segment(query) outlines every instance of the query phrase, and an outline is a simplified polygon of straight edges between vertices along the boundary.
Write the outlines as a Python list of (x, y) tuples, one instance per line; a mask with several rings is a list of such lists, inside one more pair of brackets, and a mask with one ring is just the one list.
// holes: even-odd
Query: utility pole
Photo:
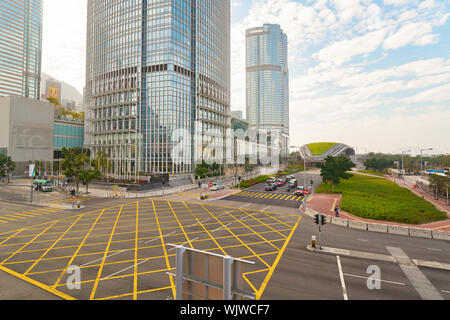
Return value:
[(423, 169), (422, 164), (422, 156), (423, 158), (422, 152), (425, 151), (433, 150), (433, 148), (430, 148), (426, 149), (421, 149), (420, 152), (420, 170), (422, 174)]
[(409, 153), (407, 152), (411, 152), (411, 150), (406, 150), (408, 151), (402, 151), (402, 173), (404, 173), (404, 154)]

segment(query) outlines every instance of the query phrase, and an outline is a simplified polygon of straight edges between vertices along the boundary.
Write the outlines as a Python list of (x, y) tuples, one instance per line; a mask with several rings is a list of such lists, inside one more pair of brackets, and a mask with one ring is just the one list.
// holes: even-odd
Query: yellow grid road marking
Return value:
[(81, 216), (73, 222), (67, 230), (53, 243), (40, 257), (25, 271), (24, 276), (26, 276), (42, 259), (48, 252), (52, 250), (52, 249), (65, 235), (81, 218)]
[[(275, 249), (279, 250), (281, 249), (274, 245), (258, 233), (256, 232), (250, 227), (242, 222), (241, 220), (237, 219), (232, 215), (228, 213), (227, 214), (232, 217), (238, 222), (258, 236), (265, 241), (267, 241), (270, 245), (274, 247)], [(250, 217), (254, 218), (253, 216)]]
[(94, 228), (98, 221), (101, 217), (105, 211), (105, 209), (103, 209), (98, 215), (95, 221), (92, 225), (90, 229), (86, 234), (82, 241), (66, 266), (66, 267), (60, 274), (57, 280), (53, 286), (50, 287), (53, 289), (58, 285), (62, 278), (66, 269), (70, 266), (77, 255), (81, 248), (84, 244), (91, 232)]
[[(167, 269), (171, 269), (169, 259), (167, 253), (166, 247), (164, 241), (163, 235), (161, 230), (158, 217), (157, 212), (155, 208), (155, 205), (153, 200), (151, 200), (152, 202), (154, 212), (157, 222), (161, 240), (162, 247), (163, 249), (166, 262)], [(173, 297), (175, 299), (176, 297), (176, 293), (175, 286), (172, 275), (169, 275), (169, 277), (171, 285)]]
[(21, 250), (27, 246), (36, 239), (44, 233), (54, 225), (58, 221), (55, 221), (46, 228), (40, 233), (37, 235), (31, 240), (25, 244), (19, 249), (17, 250), (7, 258), (0, 263), (0, 265), (4, 264), (6, 262), (11, 258), (21, 251)]
[(90, 299), (94, 299), (97, 288), (103, 269), (106, 257), (107, 257), (110, 247), (111, 243), (116, 227), (118, 221), (123, 208), (123, 206), (122, 205), (118, 213), (112, 230), (111, 233), (106, 249), (101, 262), (100, 267), (95, 280), (93, 288), (91, 292)]
[(215, 218), (226, 230), (230, 233), (240, 242), (250, 251), (262, 262), (268, 267), (270, 268), (270, 266), (249, 247), (237, 236), (225, 225), (212, 214), (202, 203), (201, 205), (202, 207), (211, 214), (211, 216)]
[[(211, 234), (204, 226), (202, 222), (198, 219), (192, 211), (193, 210), (189, 209), (190, 210), (192, 215), (196, 218), (197, 222), (198, 222), (208, 235), (213, 241), (216, 245), (222, 252), (224, 255), (228, 255), (224, 249), (218, 244), (216, 240)], [(188, 207), (185, 203), (186, 208), (188, 208)]]
[[(53, 257), (45, 259), (42, 259), (43, 261), (58, 260), (72, 257), (70, 256), (63, 256)], [(25, 260), (23, 261), (17, 261), (5, 263), (5, 265), (18, 264), (32, 262), (35, 260)], [(103, 251), (99, 252), (82, 254), (76, 255), (79, 257), (89, 256), (94, 255), (98, 255), (104, 253)], [(159, 247), (162, 245), (153, 245), (151, 246), (141, 247), (141, 249), (147, 249)], [(216, 240), (221, 239), (225, 239), (232, 238), (235, 236), (229, 236), (215, 237)], [(124, 250), (118, 249), (116, 250), (111, 250), (110, 253), (120, 252)], [(239, 236), (247, 236), (255, 234), (253, 233), (240, 234)], [(210, 241), (208, 239), (199, 239), (194, 242)], [(289, 231), (293, 228), (289, 225), (289, 229), (283, 229), (278, 231)], [(176, 242), (172, 244), (179, 245), (186, 242)], [(172, 234), (172, 236), (180, 236), (184, 234), (179, 233), (177, 234)], [(189, 234), (195, 234), (200, 233), (203, 231), (196, 231)], [(267, 231), (259, 233), (263, 234), (268, 233), (272, 233), (272, 231)], [(243, 227), (228, 228), (232, 230), (235, 229), (239, 229)], [(122, 241), (124, 242), (133, 241), (133, 239)], [(127, 252), (135, 249), (131, 248), (126, 250)], [(54, 248), (55, 250), (63, 248), (62, 246), (58, 248)], [(270, 225), (275, 225), (280, 223), (267, 224)], [(153, 237), (153, 239), (158, 239), (161, 237)], [(37, 251), (41, 251), (46, 249), (38, 249)], [(99, 244), (89, 244), (94, 246)], [(254, 225), (257, 226), (263, 226), (261, 225)], [(75, 245), (70, 247), (76, 247)], [(23, 253), (28, 251), (22, 251)], [(105, 244), (104, 242), (100, 244)], [(226, 248), (228, 247), (223, 247)]]
[[(207, 211), (209, 215), (213, 217), (218, 223), (225, 227), (231, 235), (232, 236), (220, 237), (214, 238), (210, 236), (208, 239), (200, 239), (197, 241), (209, 241), (213, 240), (215, 242), (216, 248), (211, 248), (207, 250), (222, 250), (227, 247), (220, 247), (219, 243), (215, 240), (222, 238), (236, 238), (241, 244), (236, 245), (230, 247), (245, 247), (251, 251), (254, 257), (260, 260), (269, 268), (271, 267), (260, 257), (270, 254), (275, 254), (277, 253), (267, 253), (257, 254), (249, 248), (250, 243), (244, 243), (239, 237), (244, 235), (237, 235), (229, 231), (235, 228), (230, 228), (224, 226), (228, 222), (223, 222), (216, 217), (215, 215), (222, 213), (215, 210), (219, 208), (229, 208), (233, 214), (227, 213), (228, 216), (231, 216), (232, 219), (237, 220), (235, 213), (240, 209), (238, 208), (234, 208), (219, 206), (214, 206), (214, 211), (214, 215), (206, 206), (196, 203), (192, 203), (193, 206), (197, 206)], [(178, 218), (182, 216), (177, 215), (180, 209), (177, 205), (172, 206), (172, 203), (182, 203), (183, 207), (187, 209), (187, 210), (191, 212), (191, 217), (194, 217), (197, 222), (200, 222), (202, 229), (208, 234), (207, 230), (204, 225), (198, 218), (202, 214), (194, 214), (186, 202), (174, 201), (170, 202), (168, 201), (164, 201), (168, 204), (166, 206), (162, 201), (150, 199), (142, 202), (144, 203), (151, 202), (155, 216), (161, 213), (162, 216), (166, 216), (162, 212), (170, 207), (170, 210), (165, 211), (166, 214), (172, 213), (176, 219), (178, 224), (182, 229), (184, 235), (189, 239), (189, 236), (193, 233), (186, 233), (181, 222), (182, 221)], [(263, 233), (270, 233), (277, 232), (284, 238), (282, 239), (270, 240), (270, 241), (261, 236), (259, 237), (264, 240), (259, 243), (268, 243), (273, 246), (280, 251), (278, 247), (273, 245), (272, 242), (285, 241), (286, 237), (279, 231), (285, 231), (292, 230), (292, 227), (286, 223), (268, 214), (272, 214), (280, 216), (280, 213), (273, 213), (265, 211), (259, 211), (254, 214), (261, 213), (268, 217), (261, 218), (261, 220), (267, 220), (271, 219), (274, 221), (278, 221), (278, 223), (265, 223), (256, 218), (251, 215), (251, 211), (256, 211), (254, 210), (250, 210), (249, 209), (250, 213), (243, 210), (239, 210), (245, 214), (238, 216), (243, 216), (248, 215), (249, 217), (245, 220), (239, 221), (241, 225), (243, 225), (248, 229), (252, 231), (252, 233), (248, 233), (248, 235), (257, 234), (254, 230), (247, 226), (242, 222), (247, 221), (258, 221), (260, 225), (266, 226), (284, 224), (290, 229), (280, 230), (276, 230), (271, 227), (268, 228), (274, 231), (268, 231)], [(179, 227), (161, 228), (160, 222), (158, 218), (157, 222), (158, 228), (162, 242), (161, 246), (165, 250), (165, 246), (163, 243), (162, 230), (175, 229)], [(268, 198), (268, 197), (272, 198), (276, 195), (272, 194), (256, 193), (255, 196), (263, 198)], [(170, 282), (173, 285), (162, 288), (156, 289), (151, 289), (156, 291), (161, 290), (166, 290), (172, 288), (172, 292), (174, 293), (174, 288), (173, 281)], [(135, 298), (139, 294), (145, 291), (138, 291), (134, 289), (132, 293), (125, 294), (125, 296), (133, 295)], [(103, 211), (99, 214), (105, 216), (117, 215), (117, 212), (111, 213), (106, 213), (105, 210), (107, 209), (103, 209)], [(155, 203), (158, 203), (158, 205), (163, 210), (155, 210)], [(166, 263), (168, 263), (168, 256), (166, 250), (164, 256), (166, 259)], [(99, 220), (99, 216), (98, 216), (94, 223), (100, 225)], [(35, 230), (37, 226), (33, 226), (35, 227), (24, 228), (30, 230)], [(139, 226), (140, 218), (136, 217), (137, 221), (136, 222), (137, 226)], [(96, 214), (98, 215), (100, 211), (94, 211), (89, 214)], [(89, 213), (84, 214), (79, 216), (78, 220), (80, 219)], [(141, 211), (140, 207), (139, 202), (136, 202), (136, 205), (139, 209)], [(52, 248), (55, 249), (56, 247), (56, 243), (53, 243)], [(292, 216), (296, 215), (283, 215), (283, 216), (287, 217)], [(135, 232), (138, 233), (140, 229), (136, 228)], [(16, 235), (20, 234), (20, 230), (18, 230)], [(25, 237), (30, 237), (34, 235), (26, 235)], [(104, 298), (99, 299), (106, 299), (114, 297), (108, 297)], [(135, 215), (139, 214), (138, 209)], [(183, 219), (183, 223), (186, 223), (186, 220)], [(298, 220), (295, 227), (295, 229), (298, 225)], [(126, 204), (127, 208), (131, 204)], [(88, 225), (93, 222), (90, 222), (85, 224)], [(252, 225), (252, 227), (256, 227), (258, 225)], [(203, 233), (203, 231), (198, 231), (198, 233)], [(237, 229), (242, 228), (242, 226), (236, 228)], [(62, 219), (58, 221), (66, 220), (67, 219)], [(170, 226), (171, 221), (168, 221)], [(92, 253), (88, 254), (83, 255), (91, 255)], [(130, 274), (132, 275), (127, 276), (134, 276), (134, 274)], [(118, 224), (117, 229), (120, 228)], [(117, 205), (112, 208), (118, 207)], [(47, 240), (50, 241), (56, 241), (54, 240)], [(154, 223), (150, 225), (156, 225)], [(129, 232), (123, 232), (125, 234)], [(123, 241), (129, 241), (128, 239)], [(47, 242), (46, 240), (41, 242)], [(111, 241), (112, 244), (115, 241)], [(106, 252), (100, 252), (104, 254)], [(137, 260), (143, 260), (142, 258)], [(168, 268), (169, 270), (174, 268)], [(60, 286), (64, 286), (61, 283)], [(49, 289), (53, 289), (50, 286)], [(61, 270), (63, 271), (68, 268)], [(89, 219), (91, 217), (87, 216)], [(74, 218), (73, 216), (69, 218)], [(93, 226), (91, 226), (91, 231)], [(137, 239), (135, 236), (135, 241)], [(136, 250), (136, 245), (134, 249)], [(3, 241), (6, 242), (6, 239)], [(66, 297), (73, 298), (68, 296)], [(184, 215), (185, 217), (188, 215)], [(192, 243), (195, 241), (191, 241)], [(112, 250), (109, 252), (113, 252)], [(67, 228), (67, 226), (64, 227)], [(111, 236), (111, 234), (108, 235)], [(135, 263), (136, 266), (136, 260)], [(191, 207), (194, 208), (196, 207)], [(121, 215), (124, 216), (126, 215)], [(262, 233), (264, 232), (259, 232)], [(116, 262), (119, 263), (121, 262)], [(172, 281), (172, 276), (171, 279)], [(261, 287), (260, 290), (261, 292)], [(175, 298), (175, 293), (174, 296)]]
[(133, 289), (133, 300), (137, 300), (137, 270), (138, 266), (137, 262), (138, 248), (138, 235), (139, 229), (138, 225), (139, 217), (139, 202), (136, 202), (136, 224), (135, 243), (134, 262), (134, 270)]

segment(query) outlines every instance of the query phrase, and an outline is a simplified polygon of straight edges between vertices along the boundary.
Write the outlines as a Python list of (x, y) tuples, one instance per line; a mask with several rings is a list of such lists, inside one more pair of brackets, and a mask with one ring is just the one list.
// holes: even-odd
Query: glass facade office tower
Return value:
[(40, 93), (41, 57), (42, 41), (42, 0), (0, 0), (0, 96), (20, 96), (35, 99), (39, 99)]
[[(194, 157), (201, 152), (202, 146), (195, 142), (194, 136), (212, 128), (224, 132), (230, 125), (230, 1), (224, 0), (88, 0), (88, 7), (85, 103), (87, 114), (85, 132), (85, 144), (94, 154), (99, 150), (106, 152), (113, 161), (111, 172), (132, 178), (138, 173), (192, 173), (195, 169)], [(173, 136), (177, 129), (185, 129), (187, 133), (180, 137)], [(173, 153), (174, 145), (189, 152)]]
[(246, 30), (246, 96), (247, 120), (252, 128), (258, 130), (262, 129), (271, 132), (277, 131), (279, 133), (280, 153), (283, 157), (289, 154), (289, 80), (288, 62), (287, 37), (283, 32), (279, 25), (265, 24), (261, 27), (254, 28)]

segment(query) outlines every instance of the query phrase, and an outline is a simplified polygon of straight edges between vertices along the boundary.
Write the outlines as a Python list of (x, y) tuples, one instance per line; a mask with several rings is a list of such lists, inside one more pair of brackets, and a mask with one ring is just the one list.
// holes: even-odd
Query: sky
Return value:
[[(291, 145), (299, 146), (312, 142), (324, 141), (345, 143), (355, 148), (358, 153), (369, 152), (399, 153), (410, 149), (412, 154), (418, 154), (420, 149), (434, 148), (426, 154), (450, 153), (450, 1), (444, 0), (231, 0), (232, 15), (231, 34), (231, 109), (245, 111), (245, 30), (266, 23), (279, 24), (288, 37), (290, 84), (290, 111)], [(42, 71), (74, 86), (83, 92), (85, 73), (86, 0), (44, 0), (43, 45), (43, 62)]]

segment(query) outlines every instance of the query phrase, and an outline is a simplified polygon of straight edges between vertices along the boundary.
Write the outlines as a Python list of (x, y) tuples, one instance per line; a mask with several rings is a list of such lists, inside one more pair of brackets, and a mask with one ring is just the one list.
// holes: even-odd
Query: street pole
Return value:
[(302, 186), (306, 187), (306, 161), (304, 157), (303, 161), (304, 159), (304, 185)]

